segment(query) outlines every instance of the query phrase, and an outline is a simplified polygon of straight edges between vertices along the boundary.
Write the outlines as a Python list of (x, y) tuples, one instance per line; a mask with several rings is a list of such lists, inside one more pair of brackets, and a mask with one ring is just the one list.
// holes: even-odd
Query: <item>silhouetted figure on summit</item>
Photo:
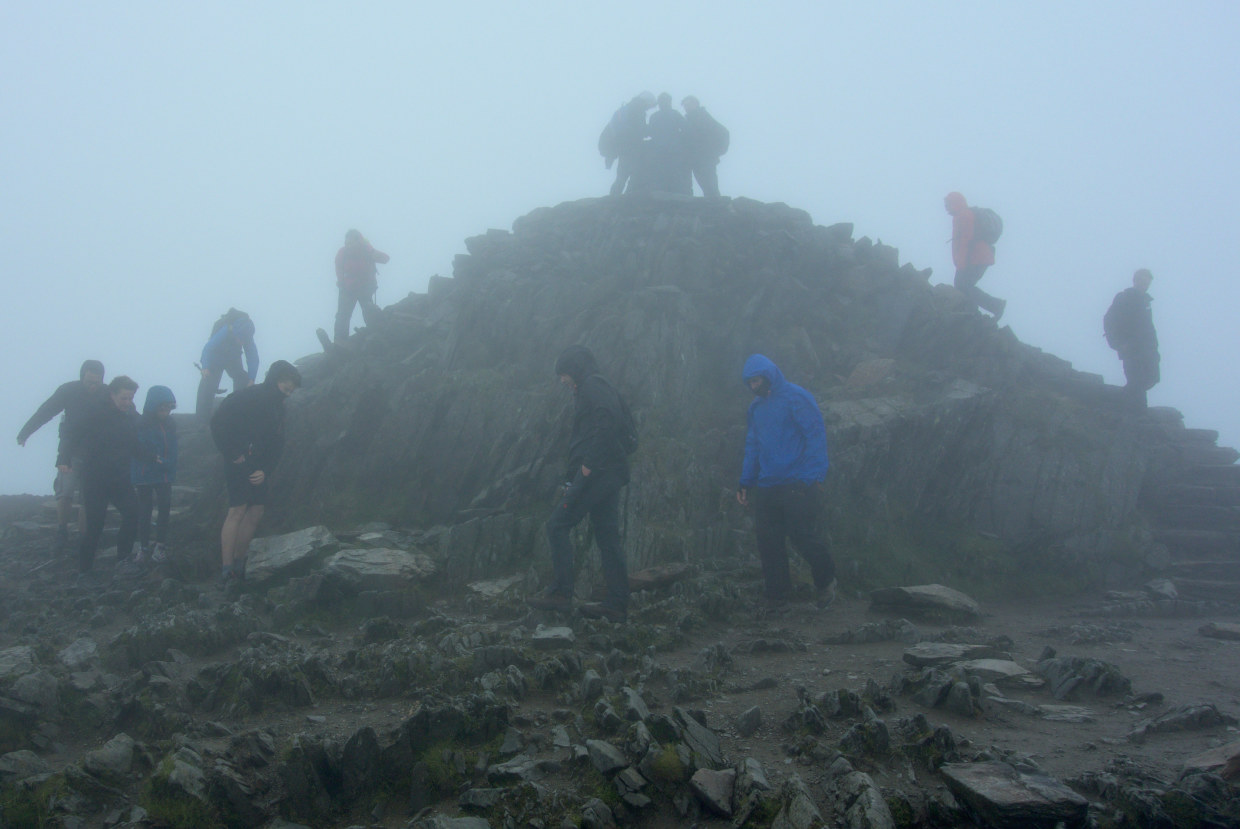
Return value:
[[(232, 380), (234, 392), (252, 385), (256, 379), (259, 365), (259, 356), (254, 339), (255, 325), (247, 313), (230, 307), (213, 325), (210, 338), (203, 349), (199, 365), (201, 376), (196, 402), (196, 415), (204, 422), (209, 421), (223, 375), (227, 373)], [(245, 360), (244, 369), (242, 363), (243, 353)]]
[(1125, 393), (1131, 408), (1139, 411), (1147, 408), (1147, 391), (1160, 381), (1160, 357), (1157, 337), (1152, 318), (1151, 298), (1148, 291), (1154, 277), (1149, 270), (1142, 268), (1133, 273), (1133, 286), (1118, 293), (1104, 316), (1104, 334), (1108, 343), (1118, 354), (1122, 362), (1126, 380)]
[(993, 314), (996, 322), (1003, 316), (1007, 301), (991, 296), (976, 286), (988, 268), (995, 263), (995, 253), (993, 245), (1002, 231), (1002, 222), (994, 211), (982, 208), (971, 208), (960, 192), (950, 192), (944, 200), (946, 210), (952, 217), (952, 257), (956, 269), (954, 285), (965, 297), (981, 308)]
[(684, 133), (686, 125), (684, 116), (672, 107), (671, 94), (664, 92), (658, 96), (658, 109), (649, 117), (648, 132), (650, 137), (647, 156), (652, 189), (692, 196), (692, 177), (686, 150)]
[(376, 325), (382, 316), (375, 300), (377, 288), (377, 264), (387, 264), (390, 260), (389, 255), (376, 249), (355, 229), (351, 229), (346, 233), (344, 246), (339, 249), (335, 258), (335, 268), (339, 295), (334, 330), (334, 339), (338, 343), (347, 338), (354, 306), (360, 304), (364, 322), (369, 327)]
[(686, 124), (684, 133), (688, 162), (704, 197), (720, 197), (717, 172), (717, 167), (721, 156), (727, 152), (730, 142), (730, 135), (727, 129), (712, 117), (693, 95), (684, 98), (682, 102)]
[(625, 192), (632, 178), (635, 185), (640, 185), (645, 157), (647, 130), (646, 111), (656, 105), (656, 99), (653, 93), (644, 91), (616, 110), (600, 136), (598, 147), (608, 169), (618, 160), (615, 181), (611, 188), (610, 195), (619, 195)]

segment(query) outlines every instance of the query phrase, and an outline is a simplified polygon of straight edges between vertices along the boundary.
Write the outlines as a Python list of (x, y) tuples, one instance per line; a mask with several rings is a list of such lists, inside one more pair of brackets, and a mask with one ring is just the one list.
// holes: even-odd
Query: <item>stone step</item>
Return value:
[(1186, 560), (1197, 560), (1218, 558), (1227, 559), (1233, 558), (1240, 559), (1240, 534), (1209, 530), (1175, 529), (1165, 527), (1156, 529), (1153, 534), (1156, 541), (1165, 545), (1175, 558)]
[(1236, 603), (1240, 603), (1240, 581), (1228, 581), (1212, 579), (1192, 579), (1177, 578), (1172, 579), (1181, 600), (1196, 601), (1218, 601)]
[(1182, 505), (1180, 504), (1218, 506), (1240, 506), (1240, 486), (1207, 486), (1192, 484), (1177, 484), (1168, 486), (1157, 492), (1143, 493), (1143, 497), (1151, 503)]
[(1230, 462), (1229, 464), (1209, 464), (1196, 466), (1186, 471), (1182, 478), (1183, 483), (1211, 486), (1240, 486), (1240, 466)]
[(1158, 524), (1170, 528), (1205, 530), (1215, 530), (1227, 532), (1240, 532), (1240, 507), (1186, 504), (1155, 504), (1150, 506), (1150, 511)]
[(1181, 462), (1190, 465), (1230, 465), (1240, 458), (1240, 453), (1235, 448), (1202, 443), (1178, 443), (1173, 446), (1172, 450)]
[(1169, 578), (1176, 580), (1182, 579), (1208, 581), (1240, 582), (1240, 559), (1234, 560), (1184, 560), (1174, 561), (1165, 569), (1164, 574)]

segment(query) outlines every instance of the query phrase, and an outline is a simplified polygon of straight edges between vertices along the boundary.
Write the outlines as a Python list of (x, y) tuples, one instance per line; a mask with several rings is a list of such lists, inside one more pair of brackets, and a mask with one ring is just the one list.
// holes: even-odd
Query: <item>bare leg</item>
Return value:
[(248, 554), (249, 547), (258, 525), (265, 511), (265, 507), (261, 505), (253, 505), (248, 507), (242, 517), (236, 533), (236, 545), (233, 551), (233, 562), (235, 567), (240, 566), (240, 574), (244, 574), (244, 567)]
[(225, 571), (229, 569), (233, 563), (237, 547), (238, 529), (248, 508), (244, 505), (229, 508), (221, 532), (221, 542), (222, 564)]

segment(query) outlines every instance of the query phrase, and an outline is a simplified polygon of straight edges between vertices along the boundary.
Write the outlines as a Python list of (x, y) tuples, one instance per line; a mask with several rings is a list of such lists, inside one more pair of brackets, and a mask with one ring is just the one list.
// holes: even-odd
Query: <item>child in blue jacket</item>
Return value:
[[(139, 563), (153, 562), (158, 563), (166, 560), (166, 546), (171, 500), (171, 486), (175, 480), (178, 448), (176, 425), (170, 414), (177, 404), (170, 388), (163, 386), (153, 386), (148, 390), (138, 429), (140, 442), (151, 460), (131, 462), (131, 480), (136, 489), (138, 500), (138, 535), (140, 548), (136, 558)], [(153, 548), (150, 543), (151, 516), (154, 503), (158, 505), (156, 524), (156, 542)]]

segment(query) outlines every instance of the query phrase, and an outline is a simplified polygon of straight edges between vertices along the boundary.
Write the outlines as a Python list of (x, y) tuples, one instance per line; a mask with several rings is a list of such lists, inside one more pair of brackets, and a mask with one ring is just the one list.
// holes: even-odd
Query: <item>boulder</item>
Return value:
[(1235, 741), (1199, 754), (1185, 761), (1183, 768), (1183, 773), (1206, 772), (1216, 774), (1232, 783), (1240, 783), (1240, 741)]
[(308, 572), (326, 555), (338, 548), (338, 542), (325, 526), (313, 526), (282, 535), (254, 539), (251, 544), (246, 567), (246, 578), (257, 583), (303, 575)]
[(720, 817), (729, 818), (734, 814), (732, 805), (737, 775), (734, 769), (717, 770), (698, 769), (689, 780), (690, 789), (701, 804), (710, 812)]
[(872, 609), (877, 611), (937, 616), (950, 619), (973, 621), (981, 618), (981, 610), (976, 601), (962, 592), (937, 584), (883, 588), (871, 592)]
[(83, 637), (76, 640), (57, 654), (58, 661), (70, 671), (84, 671), (97, 663), (99, 656), (99, 648), (95, 641), (88, 637)]
[(51, 765), (31, 751), (23, 749), (0, 755), (0, 785), (11, 785), (33, 776), (49, 773), (53, 770)]
[(592, 739), (585, 742), (592, 765), (602, 774), (610, 775), (627, 766), (628, 760), (623, 752), (608, 742)]
[(1199, 627), (1198, 632), (1203, 636), (1219, 639), (1233, 641), (1240, 641), (1240, 624), (1223, 622), (1211, 622)]
[(571, 649), (575, 643), (575, 635), (571, 627), (561, 626), (547, 627), (540, 623), (530, 637), (531, 644), (536, 649), (546, 651)]
[(1088, 801), (1062, 783), (1047, 776), (1022, 772), (1007, 763), (997, 762), (945, 764), (940, 771), (950, 791), (974, 813), (982, 824), (997, 829), (1053, 829), (1061, 823), (1068, 827), (1084, 827), (1088, 814)]
[(357, 548), (342, 550), (333, 554), (327, 559), (323, 569), (325, 575), (337, 578), (358, 591), (401, 591), (414, 587), (435, 573), (436, 567), (429, 557), (424, 554), (389, 548)]
[(29, 646), (19, 646), (0, 650), (0, 682), (9, 682), (33, 670), (37, 663), (37, 659), (34, 648)]
[(902, 656), (903, 661), (915, 667), (932, 667), (967, 660), (972, 660), (995, 657), (999, 653), (998, 649), (987, 645), (934, 642), (921, 642), (905, 650)]

